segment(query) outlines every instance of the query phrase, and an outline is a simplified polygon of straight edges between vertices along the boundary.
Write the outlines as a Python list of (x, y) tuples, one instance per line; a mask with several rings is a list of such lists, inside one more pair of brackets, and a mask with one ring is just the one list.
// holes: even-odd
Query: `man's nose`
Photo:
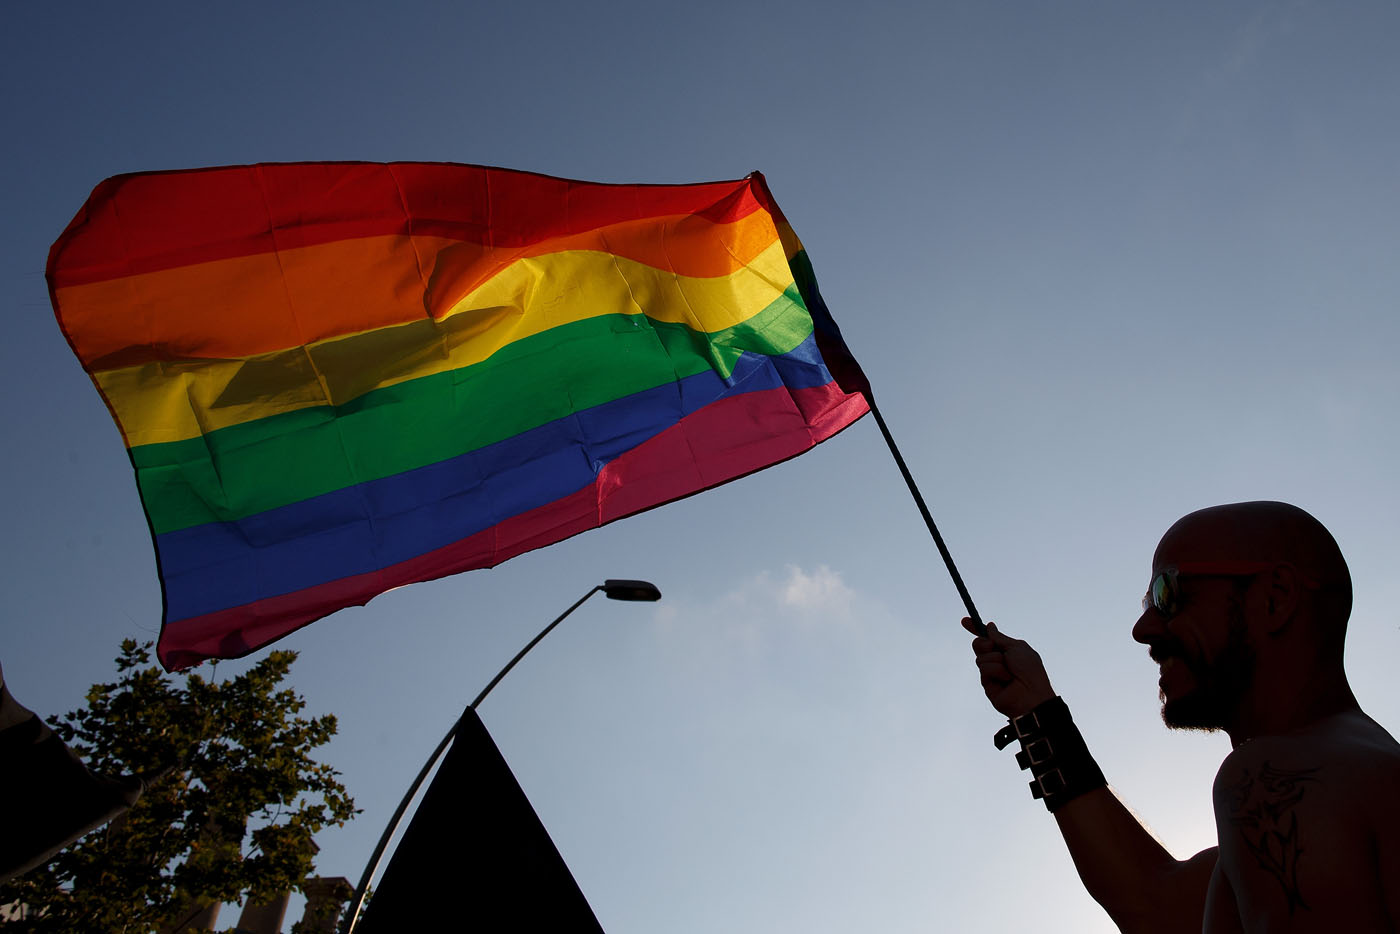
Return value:
[(1149, 645), (1160, 638), (1166, 632), (1164, 616), (1153, 607), (1145, 609), (1132, 628), (1132, 636), (1134, 640), (1142, 644)]

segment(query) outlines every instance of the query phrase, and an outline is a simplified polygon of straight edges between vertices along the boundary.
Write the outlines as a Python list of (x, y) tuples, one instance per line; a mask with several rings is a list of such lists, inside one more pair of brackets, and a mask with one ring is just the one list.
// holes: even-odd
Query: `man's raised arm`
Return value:
[[(989, 622), (986, 636), (978, 636), (972, 643), (983, 689), (994, 708), (1010, 719), (1006, 727), (996, 735), (999, 748), (1019, 741), (1018, 761), (1034, 778), (1033, 796), (1043, 799), (1055, 818), (1085, 888), (1123, 932), (1201, 932), (1207, 891), (1216, 860), (1216, 848), (1208, 849), (1185, 861), (1175, 860), (1110, 791), (1062, 700), (1056, 696), (1038, 653), (1025, 641), (1008, 637)], [(975, 632), (970, 619), (963, 619), (964, 627)]]

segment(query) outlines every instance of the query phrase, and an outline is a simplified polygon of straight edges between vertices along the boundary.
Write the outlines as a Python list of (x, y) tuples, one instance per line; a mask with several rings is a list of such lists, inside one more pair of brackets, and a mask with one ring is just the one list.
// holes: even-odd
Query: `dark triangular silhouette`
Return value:
[(453, 742), (382, 877), (356, 931), (365, 934), (423, 930), (580, 932), (603, 934), (603, 929), (547, 832), (475, 710), (466, 709)]

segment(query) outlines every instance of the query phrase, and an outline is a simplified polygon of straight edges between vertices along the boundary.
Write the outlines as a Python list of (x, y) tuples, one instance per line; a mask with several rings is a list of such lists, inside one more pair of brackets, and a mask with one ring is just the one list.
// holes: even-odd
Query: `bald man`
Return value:
[(1212, 792), (1218, 845), (1183, 861), (1174, 859), (1113, 795), (1032, 647), (989, 626), (972, 644), (984, 691), (994, 707), (1011, 719), (995, 739), (999, 748), (1019, 742), (1018, 762), (1032, 776), (1032, 792), (1053, 814), (1087, 891), (1124, 932), (1395, 932), (1400, 930), (1400, 743), (1360, 709), (1343, 670), (1343, 645), (1351, 604), (1351, 579), (1344, 559), (1331, 534), (1308, 513), (1289, 504), (1255, 501), (1192, 512), (1169, 528), (1155, 551), (1148, 592), (1131, 634), (1160, 666), (1161, 717), (1170, 728), (1226, 732), (1233, 747), (1217, 773)]

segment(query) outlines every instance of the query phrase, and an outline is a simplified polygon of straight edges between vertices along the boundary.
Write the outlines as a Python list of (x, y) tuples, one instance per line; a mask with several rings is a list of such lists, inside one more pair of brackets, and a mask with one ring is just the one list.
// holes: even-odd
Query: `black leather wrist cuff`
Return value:
[(1043, 800), (1048, 810), (1053, 812), (1080, 795), (1106, 786), (1106, 779), (1091, 755), (1062, 698), (1056, 696), (1023, 715), (1012, 718), (994, 737), (995, 746), (1000, 750), (1018, 740), (1022, 749), (1015, 756), (1021, 769), (1029, 769), (1034, 778), (1030, 785), (1033, 798)]

